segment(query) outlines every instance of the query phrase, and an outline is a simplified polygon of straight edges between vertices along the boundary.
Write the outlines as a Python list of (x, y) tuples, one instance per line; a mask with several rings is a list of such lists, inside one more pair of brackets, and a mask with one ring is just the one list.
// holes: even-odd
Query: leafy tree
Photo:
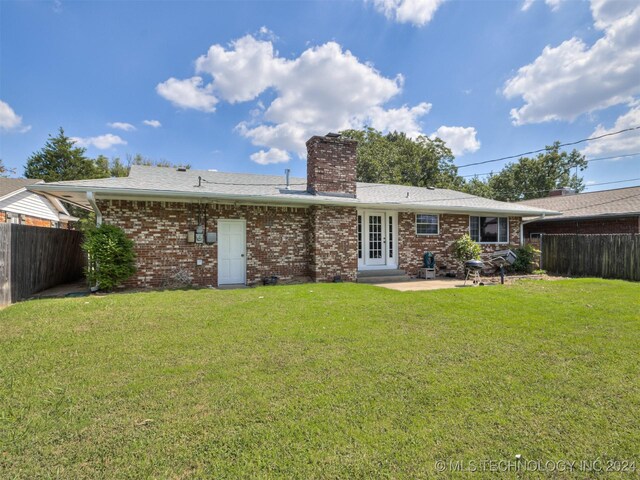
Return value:
[(477, 177), (473, 177), (473, 178), (465, 182), (461, 190), (469, 194), (486, 198), (494, 198), (494, 193), (491, 186), (488, 182), (484, 181)]
[(50, 135), (43, 149), (33, 154), (28, 159), (24, 171), (24, 177), (42, 179), (48, 182), (96, 178), (102, 176), (94, 161), (85, 156), (86, 149), (74, 146), (74, 141), (65, 135), (62, 127), (60, 127), (58, 135), (54, 137)]
[(3, 177), (7, 177), (10, 173), (13, 173), (13, 171), (6, 167), (4, 164), (2, 159), (0, 159), (0, 177), (5, 178)]
[(357, 155), (357, 180), (364, 182), (409, 185), (426, 187), (431, 186), (446, 188), (460, 188), (463, 184), (462, 178), (457, 175), (457, 168), (453, 162), (454, 158), (450, 150), (440, 138), (432, 139), (422, 136), (412, 140), (403, 133), (395, 132), (384, 134), (372, 128), (368, 127), (363, 130), (347, 130), (340, 132), (343, 136), (358, 140)]
[(142, 155), (138, 153), (132, 156), (127, 154), (127, 172), (132, 165), (150, 166), (165, 167), (175, 168), (179, 167), (183, 167), (188, 169), (192, 167), (188, 164), (174, 164), (168, 161), (163, 159), (159, 160), (153, 160), (147, 157), (142, 156)]
[(85, 238), (82, 248), (88, 253), (88, 265), (84, 270), (89, 281), (104, 290), (110, 290), (118, 285), (135, 273), (135, 254), (133, 248), (133, 241), (129, 239), (121, 228), (107, 224), (84, 231)]
[(122, 163), (119, 157), (115, 157), (110, 160), (110, 159), (103, 155), (99, 155), (95, 160), (96, 166), (100, 173), (100, 177), (124, 177), (128, 176), (129, 171), (129, 167)]
[(571, 152), (559, 151), (560, 142), (556, 142), (551, 146), (547, 146), (546, 151), (532, 158), (528, 157), (522, 157), (516, 162), (507, 164), (500, 172), (490, 175), (485, 183), (488, 187), (487, 193), (496, 200), (509, 201), (516, 201), (543, 197), (547, 196), (550, 190), (562, 187), (569, 187), (580, 193), (585, 187), (582, 177), (577, 173), (584, 171), (587, 167), (588, 163), (583, 155), (575, 149)]

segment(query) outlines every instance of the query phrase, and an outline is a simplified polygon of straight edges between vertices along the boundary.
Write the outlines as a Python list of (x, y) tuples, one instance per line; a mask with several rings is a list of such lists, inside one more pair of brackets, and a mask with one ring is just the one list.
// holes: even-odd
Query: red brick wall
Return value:
[[(20, 223), (24, 225), (52, 228), (53, 223), (51, 220), (34, 217), (26, 215), (20, 215), (21, 221)], [(8, 214), (4, 211), (0, 211), (0, 223), (3, 223), (9, 221)], [(10, 215), (14, 217), (19, 214), (13, 213)]]
[(341, 207), (314, 206), (309, 209), (310, 227), (309, 245), (310, 255), (310, 270), (312, 278), (316, 281), (333, 281), (334, 277), (339, 275), (343, 281), (355, 281), (357, 277), (357, 214), (355, 208)]
[(22, 216), (22, 221), (21, 223), (25, 225), (43, 227), (51, 228), (52, 226), (52, 222), (53, 221), (44, 219), (28, 216)]
[(640, 216), (635, 216), (580, 220), (564, 220), (528, 223), (524, 225), (524, 230), (525, 238), (529, 238), (531, 233), (562, 234), (601, 234), (624, 233), (640, 233)]
[(326, 137), (314, 136), (306, 142), (308, 154), (307, 161), (307, 190), (311, 193), (339, 193), (355, 196), (356, 190), (356, 166), (357, 160), (356, 153), (357, 141), (338, 137)]
[[(452, 245), (461, 236), (469, 233), (469, 215), (440, 214), (439, 219), (439, 235), (420, 236), (416, 235), (415, 220), (415, 212), (398, 212), (398, 234), (399, 268), (404, 270), (411, 275), (416, 275), (422, 265), (424, 252), (429, 251), (435, 254), (438, 274), (443, 274), (448, 272), (455, 273), (460, 267), (459, 262), (453, 258)], [(521, 219), (517, 217), (509, 217), (509, 239), (511, 245), (518, 245), (520, 240), (520, 225)], [(507, 244), (482, 244), (482, 258), (487, 260), (492, 252), (507, 248)]]
[[(121, 227), (134, 242), (137, 256), (137, 272), (125, 285), (132, 287), (156, 287), (175, 284), (174, 276), (179, 272), (188, 276), (194, 286), (217, 286), (217, 245), (187, 243), (187, 230), (194, 230), (198, 224), (198, 205), (191, 203), (165, 202), (141, 202), (112, 200), (97, 202), (103, 214), (104, 222)], [(217, 232), (217, 219), (246, 219), (247, 284), (259, 283), (266, 276), (276, 275), (283, 280), (309, 275), (309, 223), (308, 212), (305, 208), (236, 206), (211, 204), (207, 206), (207, 232)], [(196, 259), (203, 259), (203, 266), (196, 266)], [(204, 206), (202, 212), (202, 224), (204, 224)]]

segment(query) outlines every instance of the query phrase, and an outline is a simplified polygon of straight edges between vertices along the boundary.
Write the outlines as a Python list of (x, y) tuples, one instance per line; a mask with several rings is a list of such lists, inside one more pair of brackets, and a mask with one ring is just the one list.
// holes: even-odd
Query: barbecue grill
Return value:
[(467, 280), (471, 279), (474, 285), (481, 285), (480, 278), (480, 273), (484, 267), (484, 263), (479, 260), (469, 260), (464, 263), (466, 273), (464, 285), (466, 285)]

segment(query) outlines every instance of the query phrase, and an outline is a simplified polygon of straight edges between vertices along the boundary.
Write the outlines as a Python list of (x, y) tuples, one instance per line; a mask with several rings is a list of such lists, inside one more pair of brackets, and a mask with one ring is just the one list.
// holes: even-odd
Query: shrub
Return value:
[(101, 226), (90, 229), (85, 232), (85, 238), (82, 247), (88, 254), (88, 265), (85, 269), (86, 276), (92, 284), (97, 284), (99, 289), (110, 290), (131, 276), (135, 271), (135, 254), (133, 250), (133, 242), (127, 238), (123, 230), (113, 225), (103, 224)]
[(536, 249), (533, 245), (527, 243), (527, 245), (520, 247), (514, 249), (516, 255), (516, 259), (512, 266), (513, 270), (520, 273), (531, 273), (534, 267), (534, 263), (536, 263), (536, 258), (540, 251)]
[(453, 252), (454, 258), (463, 263), (469, 260), (480, 260), (481, 248), (479, 244), (472, 240), (469, 234), (465, 234), (453, 243)]

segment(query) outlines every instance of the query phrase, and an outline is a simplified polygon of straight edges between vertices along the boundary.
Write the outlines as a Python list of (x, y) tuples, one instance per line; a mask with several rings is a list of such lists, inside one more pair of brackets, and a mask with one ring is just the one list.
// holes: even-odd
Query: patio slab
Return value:
[(448, 279), (430, 279), (432, 280), (417, 279), (406, 282), (390, 283), (385, 283), (373, 284), (377, 286), (399, 291), (423, 291), (443, 289), (449, 288), (472, 287), (472, 283), (468, 281), (465, 287), (464, 280), (446, 278)]

